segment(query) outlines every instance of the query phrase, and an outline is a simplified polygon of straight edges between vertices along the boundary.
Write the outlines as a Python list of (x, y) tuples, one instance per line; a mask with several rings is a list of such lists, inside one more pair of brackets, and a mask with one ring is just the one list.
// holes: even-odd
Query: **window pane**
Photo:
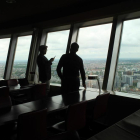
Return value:
[(0, 79), (3, 79), (5, 67), (7, 57), (8, 51), (10, 40), (10, 38), (6, 38), (4, 39), (0, 39)]
[(15, 79), (25, 78), (25, 76), (27, 65), (28, 57), (30, 48), (31, 40), (32, 36), (30, 35), (26, 36), (18, 37), (17, 46), (15, 56), (13, 67), (12, 71), (11, 78), (17, 78)]
[(98, 84), (96, 80), (88, 80), (88, 75), (98, 75), (100, 83), (101, 88), (102, 86), (106, 62), (107, 55), (109, 43), (111, 30), (112, 24), (110, 23), (111, 24), (106, 24), (94, 26), (87, 27), (83, 28), (80, 28), (79, 33), (78, 43), (79, 45), (79, 51), (76, 53), (83, 59), (86, 76), (86, 83), (87, 87), (94, 88), (98, 88)]
[(49, 61), (52, 57), (56, 56), (54, 61), (51, 67), (51, 75), (52, 73), (51, 79), (51, 83), (59, 83), (61, 82), (60, 79), (57, 74), (56, 69), (58, 62), (61, 56), (66, 53), (67, 43), (68, 42), (69, 30), (63, 30), (65, 31), (52, 32), (48, 33), (47, 37), (47, 41), (46, 44), (48, 47), (46, 55), (45, 55), (48, 59)]
[(122, 92), (138, 94), (140, 94), (140, 19), (136, 19), (132, 20), (124, 21), (123, 27), (122, 38), (120, 46), (120, 52), (119, 56), (117, 69), (116, 73), (116, 77), (114, 83), (114, 90)]

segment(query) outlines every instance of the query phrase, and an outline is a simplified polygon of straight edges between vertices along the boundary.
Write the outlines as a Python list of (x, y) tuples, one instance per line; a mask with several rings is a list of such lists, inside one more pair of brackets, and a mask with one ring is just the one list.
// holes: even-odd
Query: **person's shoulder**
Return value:
[(49, 60), (45, 57), (47, 56), (41, 55), (39, 54), (37, 58), (37, 60), (43, 61), (47, 61)]
[(83, 61), (81, 57), (76, 54), (76, 57), (81, 61)]
[(38, 58), (44, 56), (40, 54), (39, 53)]
[(62, 56), (64, 57), (68, 54), (64, 54)]
[(67, 54), (64, 54), (60, 57), (63, 58), (67, 57)]

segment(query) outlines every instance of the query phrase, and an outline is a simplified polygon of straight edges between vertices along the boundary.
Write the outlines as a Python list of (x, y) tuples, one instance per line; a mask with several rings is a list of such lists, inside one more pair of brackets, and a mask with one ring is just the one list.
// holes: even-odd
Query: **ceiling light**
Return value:
[(15, 0), (6, 0), (7, 3), (15, 3), (17, 1)]

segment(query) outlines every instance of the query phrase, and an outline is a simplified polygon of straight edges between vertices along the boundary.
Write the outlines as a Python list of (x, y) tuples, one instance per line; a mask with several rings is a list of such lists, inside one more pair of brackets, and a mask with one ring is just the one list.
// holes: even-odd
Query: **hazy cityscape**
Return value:
[(120, 59), (118, 65), (117, 69), (116, 76), (114, 84), (114, 89), (115, 91), (119, 91), (129, 93), (134, 93), (139, 94), (140, 92), (140, 63), (139, 59)]
[[(122, 92), (139, 94), (140, 92), (140, 61), (137, 59), (130, 59), (132, 60), (126, 59), (120, 59), (118, 64), (115, 81), (114, 82), (114, 90), (117, 91)], [(99, 77), (100, 85), (102, 88), (103, 78), (104, 78), (105, 64), (106, 63), (105, 59), (97, 59), (95, 60), (84, 60), (84, 66), (86, 74), (86, 83), (87, 87), (94, 88), (98, 88), (98, 84), (96, 80), (88, 80), (88, 75), (98, 75)], [(11, 78), (18, 78), (16, 79), (24, 78), (26, 70), (27, 62), (23, 61), (19, 61), (21, 62), (15, 62), (13, 68)], [(51, 83), (55, 83), (59, 84), (61, 83), (60, 79), (57, 74), (56, 69), (58, 62), (58, 60), (55, 60), (52, 66), (52, 72)], [(5, 67), (5, 63), (4, 62), (0, 62), (0, 79), (4, 78), (3, 77)], [(82, 84), (81, 85), (82, 87)]]

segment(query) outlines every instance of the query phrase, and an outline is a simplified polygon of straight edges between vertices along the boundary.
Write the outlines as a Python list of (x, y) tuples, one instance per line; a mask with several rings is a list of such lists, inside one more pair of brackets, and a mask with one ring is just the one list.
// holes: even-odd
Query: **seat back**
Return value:
[(17, 86), (18, 84), (18, 80), (16, 79), (9, 79), (8, 82), (8, 86)]
[(87, 102), (82, 102), (77, 104), (71, 105), (69, 106), (68, 109), (66, 117), (66, 130), (77, 130), (84, 127), (86, 124), (86, 108)]
[(47, 109), (43, 109), (45, 110), (41, 110), (27, 113), (19, 115), (18, 120), (17, 131), (18, 129), (17, 134), (17, 136), (18, 140), (40, 140), (46, 138), (47, 135), (46, 130), (47, 125), (46, 127), (47, 111)]
[(53, 136), (45, 140), (80, 140), (80, 138), (77, 132), (75, 131), (66, 131), (68, 132), (61, 133)]
[(34, 99), (36, 99), (34, 100), (40, 99), (46, 96), (46, 84), (44, 83), (40, 83), (42, 84), (38, 84), (33, 87), (33, 94), (32, 94)]
[(0, 80), (0, 87), (3, 86), (8, 86), (8, 80)]
[(20, 86), (25, 86), (29, 85), (29, 83), (27, 79), (25, 78), (21, 79), (18, 79)]
[(109, 98), (110, 94), (111, 93), (106, 93), (104, 94), (98, 95), (95, 100), (94, 112), (93, 119), (95, 119), (99, 118), (104, 115), (106, 114), (108, 103)]
[(0, 87), (0, 112), (6, 111), (8, 109), (9, 110), (11, 108), (12, 104), (11, 99), (9, 95), (9, 88), (7, 87), (2, 86), (4, 87)]

